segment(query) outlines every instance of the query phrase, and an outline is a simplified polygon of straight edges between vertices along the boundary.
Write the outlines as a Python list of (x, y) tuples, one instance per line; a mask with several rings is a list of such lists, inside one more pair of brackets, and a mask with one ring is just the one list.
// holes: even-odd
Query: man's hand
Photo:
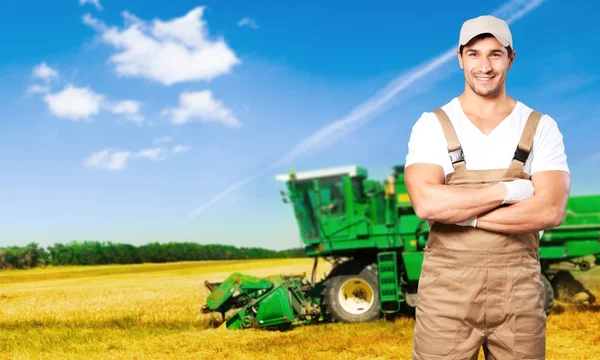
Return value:
[(519, 202), (529, 198), (534, 195), (534, 188), (533, 183), (529, 180), (521, 179), (517, 179), (517, 180), (501, 182), (507, 189), (505, 198), (502, 204), (511, 204)]

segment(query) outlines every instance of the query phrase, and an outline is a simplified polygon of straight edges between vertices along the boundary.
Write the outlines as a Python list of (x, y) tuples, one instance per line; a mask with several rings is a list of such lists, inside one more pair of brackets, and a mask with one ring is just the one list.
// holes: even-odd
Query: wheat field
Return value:
[[(203, 284), (205, 280), (222, 281), (233, 271), (259, 276), (281, 273), (288, 274), (306, 273), (310, 275), (313, 262), (309, 259), (272, 260), (225, 261), (86, 267), (67, 267), (0, 272), (0, 359), (287, 359), (410, 359), (414, 319), (407, 316), (361, 324), (324, 324), (300, 327), (285, 332), (258, 330), (235, 331), (219, 328), (221, 316), (201, 314), (200, 310), (208, 293)], [(600, 308), (597, 304), (580, 306), (558, 303), (556, 312), (548, 316), (547, 359), (567, 360), (582, 359), (600, 359)], [(575, 276), (596, 295), (600, 295), (600, 267), (586, 272), (574, 272)], [(321, 262), (318, 269), (319, 277), (329, 270), (328, 263)]]

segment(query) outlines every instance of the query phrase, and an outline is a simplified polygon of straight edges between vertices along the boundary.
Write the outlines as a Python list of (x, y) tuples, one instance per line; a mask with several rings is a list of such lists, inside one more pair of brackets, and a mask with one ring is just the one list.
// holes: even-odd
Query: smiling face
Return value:
[(459, 63), (464, 72), (465, 80), (468, 86), (467, 90), (470, 89), (477, 95), (487, 97), (494, 97), (505, 92), (505, 83), (507, 72), (511, 68), (516, 52), (512, 50), (509, 52), (493, 35), (480, 38), (476, 38), (462, 48), (462, 55), (460, 49), (458, 53)]

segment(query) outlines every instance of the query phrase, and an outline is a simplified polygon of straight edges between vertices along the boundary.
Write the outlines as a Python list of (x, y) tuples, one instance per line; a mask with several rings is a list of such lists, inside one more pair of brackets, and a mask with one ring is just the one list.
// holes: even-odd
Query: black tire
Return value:
[[(381, 316), (377, 268), (375, 264), (366, 264), (362, 262), (354, 261), (348, 261), (335, 268), (324, 283), (323, 294), (323, 304), (324, 312), (328, 320), (336, 322), (352, 323), (367, 322), (376, 320)], [(359, 298), (364, 297), (370, 302), (364, 306), (358, 305), (352, 308), (356, 311), (348, 311), (350, 302), (343, 301), (348, 298), (339, 293), (343, 286), (346, 290), (350, 287), (356, 287), (358, 290), (352, 293)], [(345, 295), (350, 295), (347, 291)]]
[(545, 274), (541, 274), (541, 279), (544, 286), (544, 309), (547, 315), (551, 312), (554, 302), (554, 290), (550, 281)]

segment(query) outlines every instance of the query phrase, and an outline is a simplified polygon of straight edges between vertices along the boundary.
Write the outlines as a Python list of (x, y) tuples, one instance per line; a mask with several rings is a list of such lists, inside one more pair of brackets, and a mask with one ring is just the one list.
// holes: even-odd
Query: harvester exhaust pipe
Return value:
[(314, 286), (316, 283), (316, 272), (318, 261), (318, 257), (315, 257), (312, 271), (311, 276), (311, 282)]

